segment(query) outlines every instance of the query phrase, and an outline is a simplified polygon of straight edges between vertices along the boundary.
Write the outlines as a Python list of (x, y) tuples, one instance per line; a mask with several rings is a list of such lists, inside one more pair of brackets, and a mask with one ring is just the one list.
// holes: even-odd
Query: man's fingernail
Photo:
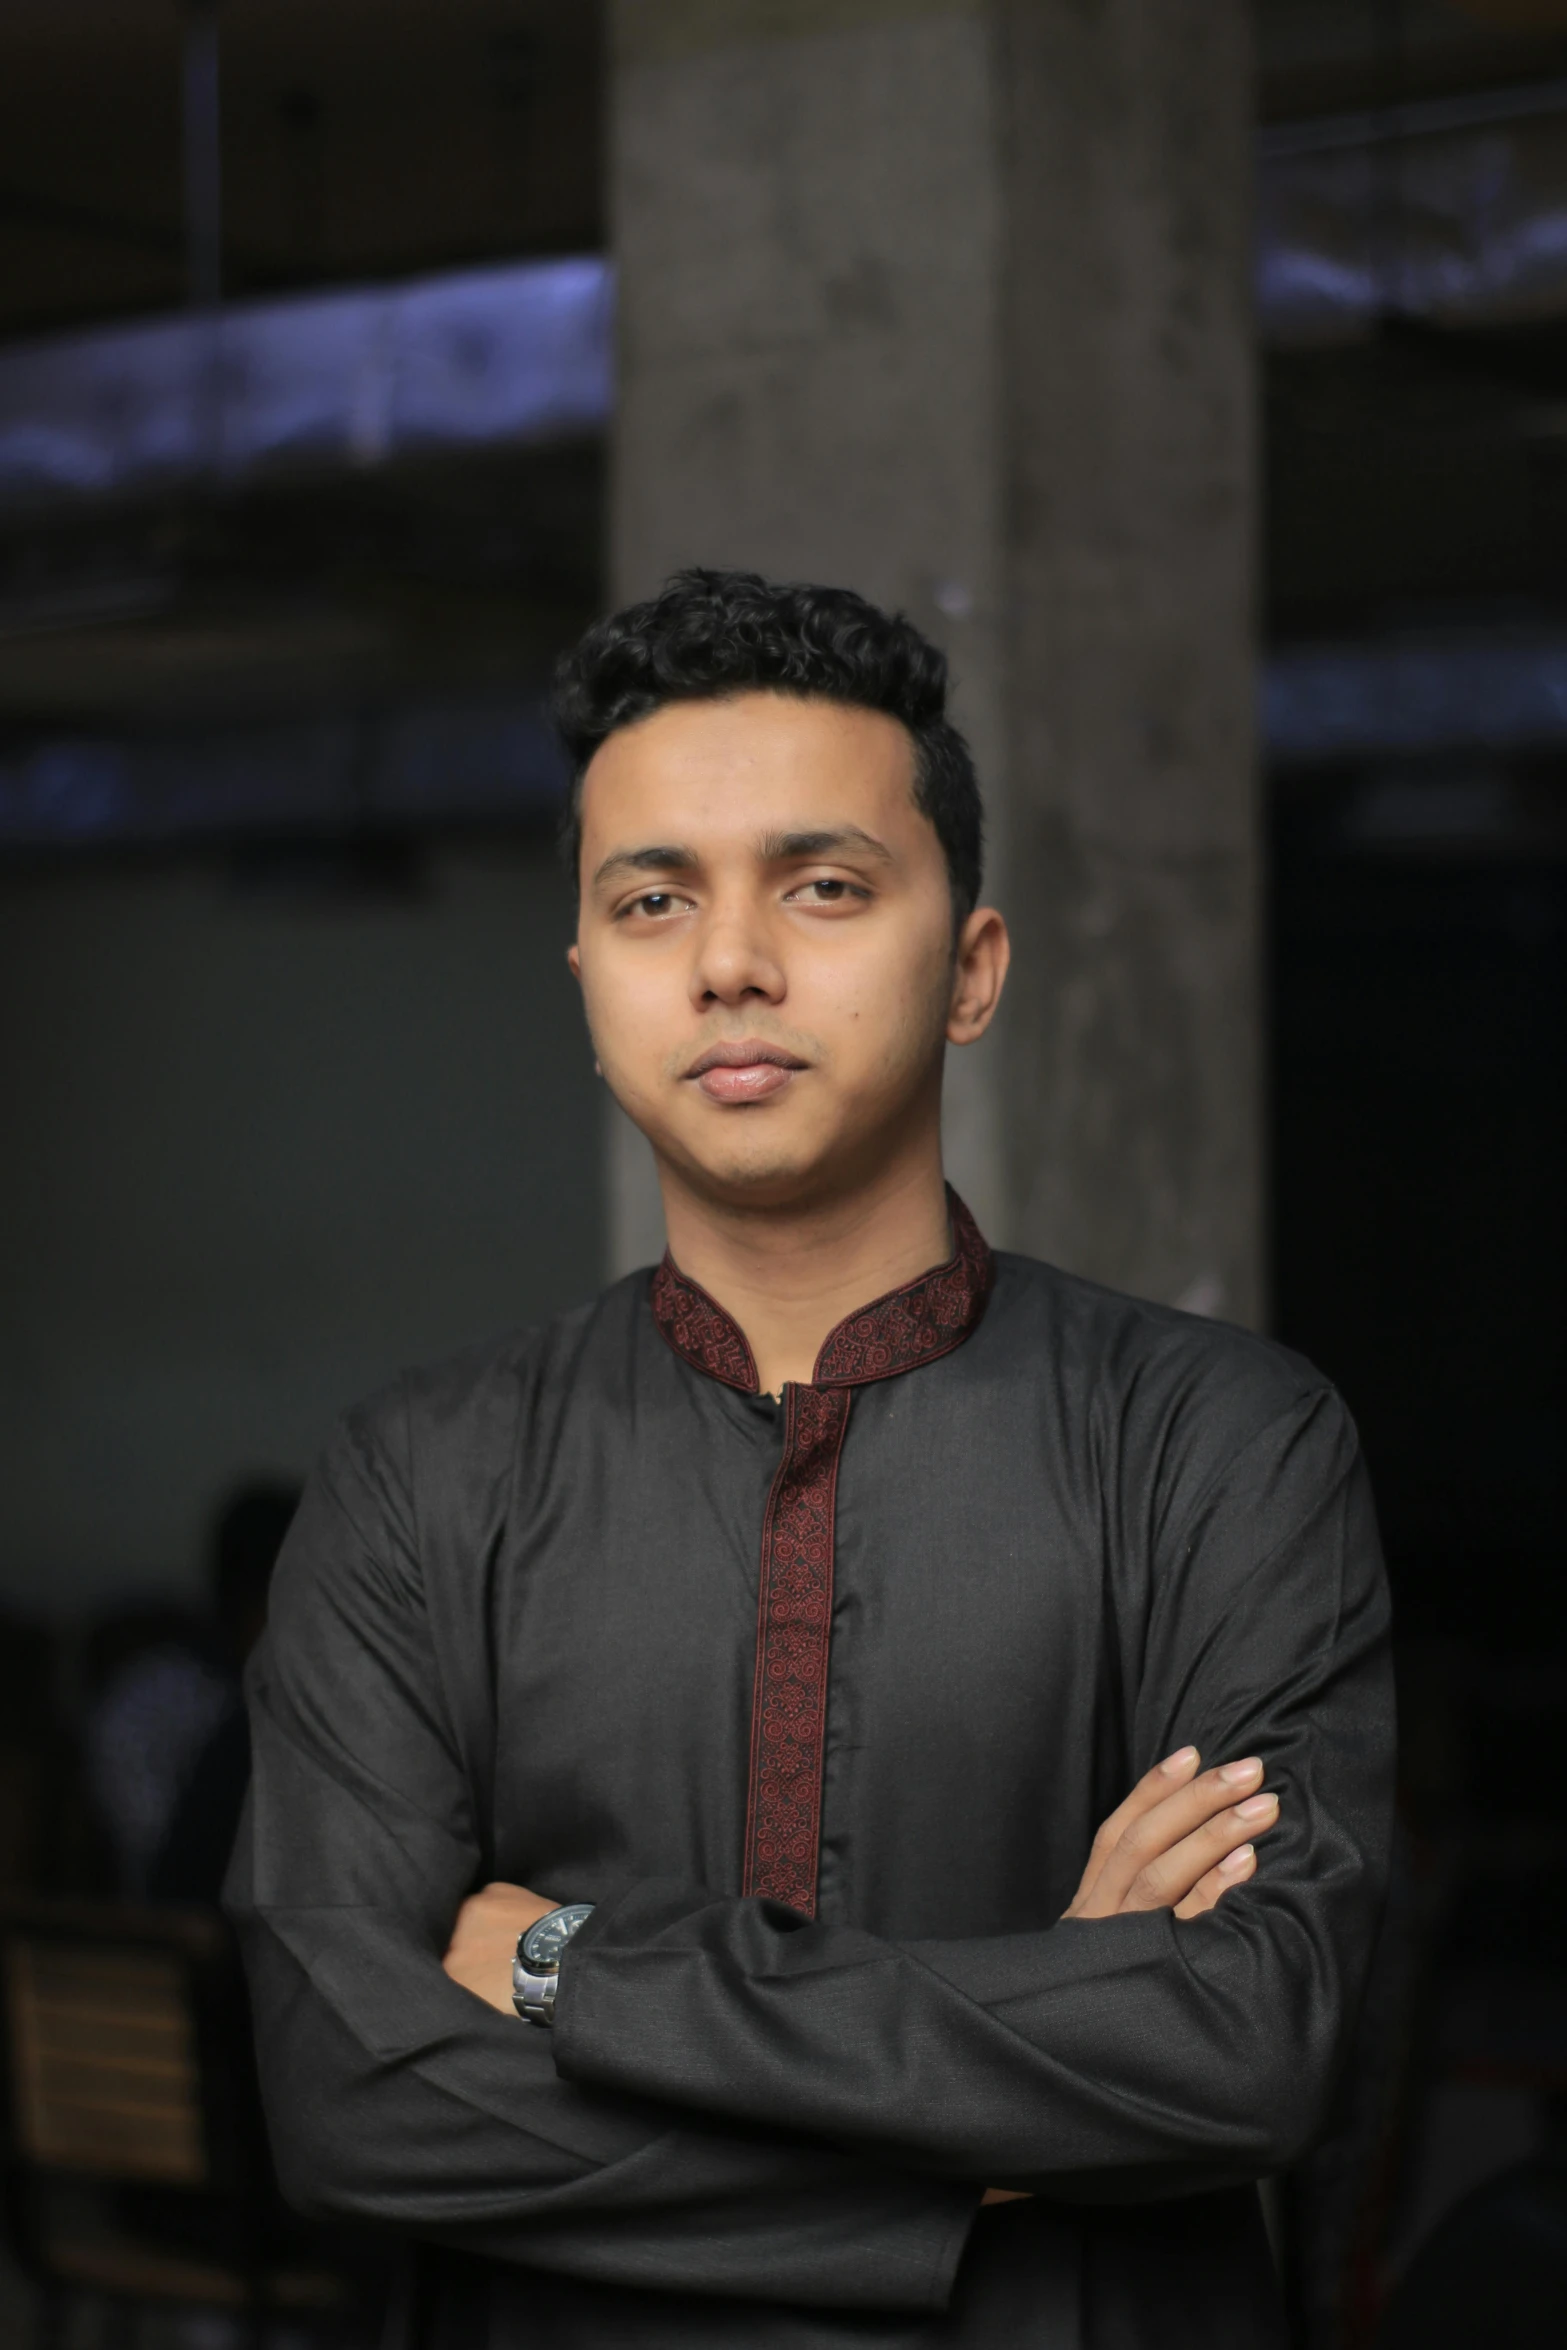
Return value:
[(1197, 1759), (1197, 1750), (1192, 1746), (1188, 1745), (1165, 1759), (1159, 1767), (1164, 1776), (1178, 1777), (1187, 1772)]
[(1250, 1757), (1223, 1766), (1219, 1774), (1222, 1781), (1230, 1785), (1244, 1784), (1260, 1776), (1263, 1767), (1260, 1758)]
[(1258, 1820), (1277, 1811), (1279, 1798), (1271, 1794), (1258, 1794), (1234, 1807), (1236, 1816), (1249, 1821)]
[(1236, 1875), (1249, 1868), (1255, 1858), (1254, 1847), (1249, 1843), (1239, 1847), (1228, 1855), (1219, 1865), (1219, 1873), (1227, 1875)]

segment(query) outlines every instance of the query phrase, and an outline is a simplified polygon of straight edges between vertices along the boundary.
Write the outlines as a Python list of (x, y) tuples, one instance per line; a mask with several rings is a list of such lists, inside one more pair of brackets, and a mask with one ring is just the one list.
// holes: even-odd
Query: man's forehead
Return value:
[(620, 829), (634, 816), (638, 829), (650, 818), (680, 814), (682, 837), (695, 825), (728, 838), (851, 826), (874, 814), (878, 834), (896, 812), (912, 818), (913, 742), (899, 722), (881, 713), (830, 703), (760, 693), (714, 702), (672, 704), (609, 737), (586, 770), (583, 792), (584, 830)]

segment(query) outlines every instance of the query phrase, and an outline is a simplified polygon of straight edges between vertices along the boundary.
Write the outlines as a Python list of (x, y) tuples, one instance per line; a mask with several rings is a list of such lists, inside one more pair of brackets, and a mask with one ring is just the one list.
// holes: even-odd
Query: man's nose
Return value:
[(693, 999), (699, 1004), (737, 1004), (752, 996), (771, 1004), (780, 1001), (785, 991), (784, 976), (763, 924), (744, 908), (715, 909), (703, 929), (693, 974)]

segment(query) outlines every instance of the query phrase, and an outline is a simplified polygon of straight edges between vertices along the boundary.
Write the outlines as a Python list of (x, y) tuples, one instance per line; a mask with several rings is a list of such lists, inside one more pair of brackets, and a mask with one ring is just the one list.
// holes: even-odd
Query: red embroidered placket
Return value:
[[(786, 1385), (784, 1447), (763, 1518), (742, 1890), (815, 1916), (833, 1597), (837, 1479), (854, 1386), (915, 1369), (960, 1345), (982, 1315), (994, 1272), (991, 1253), (961, 1200), (948, 1191), (955, 1250), (950, 1260), (850, 1315), (830, 1333), (819, 1354), (812, 1383)], [(709, 1294), (681, 1274), (667, 1255), (653, 1278), (651, 1303), (658, 1326), (672, 1348), (695, 1367), (744, 1393), (759, 1391), (755, 1364), (742, 1331)]]

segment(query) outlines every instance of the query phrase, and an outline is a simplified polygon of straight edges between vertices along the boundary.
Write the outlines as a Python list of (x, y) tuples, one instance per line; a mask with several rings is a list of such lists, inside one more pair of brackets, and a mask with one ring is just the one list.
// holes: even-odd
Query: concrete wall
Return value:
[[(1257, 850), (1251, 743), (1252, 426), (1248, 287), (1251, 88), (1246, 0), (799, 0), (620, 0), (614, 14), (611, 219), (623, 290), (612, 575), (619, 595), (644, 593), (675, 565), (697, 559), (846, 582), (907, 611), (949, 650), (990, 809), (991, 890), (1013, 922), (1020, 954), (1011, 1002), (994, 1038), (949, 1062), (948, 1131), (951, 1171), (991, 1234), (1125, 1287), (1250, 1319), (1261, 1311), (1257, 1072)], [(613, 1259), (638, 1262), (659, 1245), (647, 1153), (618, 1121), (609, 1149)]]
[(567, 1304), (599, 1283), (602, 1215), (596, 1091), (575, 989), (561, 962), (572, 919), (564, 884), (544, 851), (444, 854), (422, 900), (318, 905), (236, 897), (213, 868), (125, 869), (0, 884), (0, 1088), (8, 1140), (0, 1161), (0, 1602), (72, 1614), (111, 1592), (193, 1586), (211, 1506), (238, 1475), (306, 1469), (338, 1410), (403, 1366)]
[[(617, 596), (644, 594), (681, 562), (729, 563), (849, 584), (908, 613), (953, 655), (959, 682), (958, 714), (981, 760), (998, 831), (1006, 755), (1000, 497), (1003, 205), (993, 33), (982, 8), (879, 5), (870, 0), (774, 7), (758, 0), (622, 0), (615, 19), (611, 217), (622, 294), (611, 566)], [(994, 1045), (953, 1056), (948, 1083), (949, 1156), (956, 1182), (989, 1230), (1009, 1224), (985, 1065)], [(649, 1159), (638, 1137), (611, 1116), (611, 1261), (639, 1263), (663, 1246)]]
[(1020, 947), (1004, 1040), (1010, 1094), (1002, 1131), (1013, 1226), (1021, 1245), (1123, 1288), (1250, 1322), (1263, 1313), (1259, 1034), (1260, 827), (1253, 737), (1255, 461), (1249, 193), (1253, 139), (1248, 9), (1238, 0), (1117, 0), (1097, 9), (1023, 3), (1008, 10), (1004, 76), (1009, 105), (1007, 548), (1010, 732), (1003, 898)]

